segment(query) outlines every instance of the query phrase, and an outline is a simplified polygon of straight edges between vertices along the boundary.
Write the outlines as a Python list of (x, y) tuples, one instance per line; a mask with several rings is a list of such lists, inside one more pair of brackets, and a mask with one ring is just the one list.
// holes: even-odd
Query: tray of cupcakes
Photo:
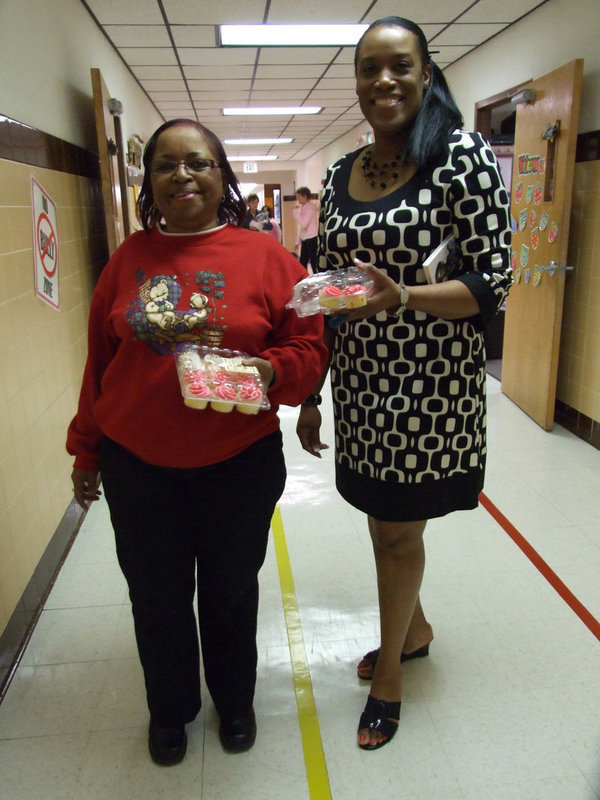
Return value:
[(271, 407), (258, 369), (245, 363), (250, 357), (247, 353), (205, 346), (190, 342), (184, 342), (177, 346), (175, 354), (176, 365), (184, 403), (191, 408), (202, 410), (209, 407), (218, 412), (227, 413), (235, 410), (241, 413), (251, 415)]

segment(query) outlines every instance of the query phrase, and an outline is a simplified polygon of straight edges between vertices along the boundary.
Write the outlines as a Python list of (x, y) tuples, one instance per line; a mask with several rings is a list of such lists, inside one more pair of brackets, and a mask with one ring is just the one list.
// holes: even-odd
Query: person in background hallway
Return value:
[(309, 262), (314, 273), (317, 263), (318, 231), (318, 207), (311, 200), (311, 193), (309, 187), (299, 187), (296, 192), (297, 204), (293, 209), (293, 214), (298, 224), (298, 236), (294, 251), (299, 254), (300, 263), (307, 269)]
[[(341, 326), (325, 328), (331, 349), (331, 379), (335, 421), (336, 485), (343, 498), (366, 514), (376, 562), (380, 620), (380, 648), (366, 654), (358, 666), (359, 677), (373, 681), (358, 727), (358, 746), (371, 751), (388, 743), (397, 731), (402, 693), (402, 660), (426, 656), (434, 633), (422, 609), (419, 595), (425, 561), (423, 535), (427, 520), (460, 509), (475, 509), (483, 485), (486, 449), (485, 424), (485, 355), (482, 331), (506, 298), (511, 281), (508, 199), (494, 154), (480, 135), (461, 130), (463, 122), (440, 68), (433, 62), (422, 30), (412, 21), (390, 16), (370, 24), (355, 50), (356, 91), (361, 109), (374, 132), (374, 142), (342, 158), (328, 170), (320, 205), (320, 270), (349, 267), (358, 259), (375, 286), (366, 306), (343, 315)], [(301, 408), (297, 429), (303, 448), (317, 457), (325, 446), (320, 440), (319, 391), (325, 375)], [(428, 285), (421, 264), (450, 234), (455, 238), (460, 262), (445, 282)]]
[(260, 228), (261, 231), (270, 235), (277, 241), (280, 243), (282, 242), (282, 235), (280, 227), (273, 215), (273, 211), (268, 205), (264, 205), (259, 213), (264, 220)]
[(252, 223), (257, 219), (259, 199), (258, 195), (251, 193), (246, 197), (246, 212), (242, 227), (248, 229), (252, 229)]
[[(183, 759), (186, 751), (186, 724), (195, 718), (201, 706), (199, 628), (206, 683), (220, 717), (219, 735), (223, 748), (234, 753), (253, 745), (257, 729), (253, 705), (257, 659), (258, 573), (265, 556), (270, 521), (286, 477), (277, 409), (280, 404), (298, 405), (321, 374), (327, 357), (320, 318), (301, 318), (284, 306), (305, 272), (293, 256), (267, 236), (259, 237), (241, 227), (247, 210), (221, 141), (209, 129), (193, 121), (177, 118), (161, 125), (148, 140), (143, 157), (145, 172), (137, 210), (143, 229), (126, 238), (103, 270), (93, 296), (90, 313), (88, 354), (77, 413), (68, 430), (67, 451), (76, 457), (72, 476), (75, 498), (85, 510), (99, 495), (100, 476), (110, 511), (119, 562), (128, 583), (138, 648), (144, 674), (150, 719), (148, 740), (150, 755), (158, 765), (174, 765)], [(247, 353), (267, 388), (271, 408), (252, 415), (193, 409), (184, 405), (174, 360), (175, 345), (185, 340), (210, 345), (218, 334), (222, 347)], [(198, 621), (194, 612), (194, 594), (197, 589)]]

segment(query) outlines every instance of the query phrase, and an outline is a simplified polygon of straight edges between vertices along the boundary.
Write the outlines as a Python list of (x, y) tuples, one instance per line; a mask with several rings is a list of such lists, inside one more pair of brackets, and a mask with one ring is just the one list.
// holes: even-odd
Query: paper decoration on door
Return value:
[(525, 284), (529, 284), (531, 277), (531, 269), (527, 267), (524, 274), (524, 278)]
[(555, 222), (551, 222), (548, 231), (548, 240), (551, 244), (555, 241), (558, 235), (558, 226)]
[(534, 192), (534, 205), (540, 205), (543, 199), (543, 185), (536, 181)]
[(511, 230), (513, 234), (517, 233), (518, 227), (516, 219), (511, 215), (510, 221), (511, 223)]
[(531, 184), (527, 186), (526, 193), (526, 200), (527, 204), (531, 204), (533, 197), (534, 188), (533, 184)]
[(540, 269), (536, 266), (533, 277), (533, 283), (534, 287), (540, 286), (539, 285), (542, 279), (542, 273)]
[(527, 209), (522, 209), (519, 213), (519, 230), (522, 231), (525, 229), (527, 222), (527, 217), (528, 213)]
[(540, 217), (539, 226), (540, 231), (544, 231), (548, 225), (549, 217), (548, 213), (544, 210), (543, 210)]
[(538, 228), (536, 227), (532, 229), (531, 236), (531, 245), (534, 250), (536, 250), (539, 244), (539, 235)]
[(542, 174), (545, 170), (545, 160), (539, 155), (531, 156), (528, 154), (520, 154), (517, 159), (518, 167), (518, 175), (522, 176), (534, 174)]
[(514, 275), (514, 283), (516, 284), (520, 283), (522, 274), (522, 271), (520, 267), (515, 270)]
[(533, 209), (529, 211), (528, 216), (528, 223), (530, 228), (532, 228), (536, 226), (537, 216), (537, 212)]
[(529, 248), (526, 244), (522, 244), (520, 254), (520, 263), (523, 267), (527, 266), (529, 257)]
[(520, 204), (522, 200), (523, 196), (523, 186), (522, 182), (516, 183), (514, 199), (516, 204)]

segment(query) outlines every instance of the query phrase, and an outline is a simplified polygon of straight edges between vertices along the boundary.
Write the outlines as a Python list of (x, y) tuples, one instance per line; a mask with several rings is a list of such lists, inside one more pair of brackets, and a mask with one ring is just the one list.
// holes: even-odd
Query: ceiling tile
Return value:
[(268, 23), (279, 24), (299, 23), (299, 16), (313, 24), (323, 23), (352, 24), (356, 23), (364, 13), (369, 4), (366, 0), (348, 0), (342, 3), (335, 3), (335, 14), (332, 14), (332, 3), (325, 3), (321, 0), (302, 0), (301, 6), (286, 0), (271, 0)]
[(539, 0), (502, 0), (502, 2), (497, 2), (497, 0), (480, 0), (460, 18), (460, 22), (513, 22), (532, 10), (542, 4)]
[(224, 106), (246, 105), (246, 101), (248, 97), (248, 91), (228, 91), (226, 94), (222, 91), (203, 91), (195, 90), (191, 92), (193, 100), (211, 101), (220, 109)]
[(243, 79), (250, 82), (254, 73), (254, 66), (246, 65), (232, 66), (225, 71), (220, 66), (198, 65), (193, 66), (189, 65), (184, 67), (184, 73), (187, 78), (193, 80), (207, 80), (205, 81), (217, 80), (225, 78), (233, 80), (238, 80)]
[(162, 80), (145, 80), (140, 82), (147, 93), (152, 94), (158, 92), (172, 92), (170, 91), (186, 92), (186, 87), (183, 80), (179, 79), (178, 81), (170, 80), (160, 81)]
[(467, 45), (476, 46), (499, 32), (505, 27), (505, 23), (479, 23), (467, 24), (459, 23), (446, 29), (431, 41), (433, 47), (440, 45)]
[(98, 21), (103, 25), (111, 24), (134, 25), (141, 21), (148, 24), (163, 24), (163, 18), (158, 3), (147, 0), (129, 0), (125, 3), (120, 0), (85, 0), (88, 6)]
[(230, 23), (258, 24), (262, 22), (265, 8), (264, 0), (223, 0), (216, 2), (210, 2), (194, 0), (162, 0), (169, 23), (174, 24), (210, 24), (214, 25)]
[(169, 47), (159, 47), (155, 48), (147, 47), (126, 47), (119, 50), (121, 56), (130, 66), (145, 65), (177, 65), (177, 60), (173, 49), (169, 44)]
[(226, 98), (230, 93), (243, 91), (248, 92), (251, 87), (251, 81), (248, 79), (227, 79), (222, 80), (218, 79), (201, 80), (197, 79), (192, 79), (187, 82), (191, 90), (198, 91), (202, 91), (215, 93), (222, 98)]
[(392, 15), (408, 18), (422, 27), (426, 36), (429, 36), (424, 26), (428, 24), (449, 23), (471, 6), (473, 5), (473, 0), (429, 0), (420, 0), (416, 2), (412, 0), (377, 0), (376, 4), (369, 12), (365, 20), (370, 23), (380, 18)]
[(141, 24), (139, 25), (108, 25), (104, 26), (104, 30), (117, 48), (134, 47), (143, 43), (143, 47), (170, 47), (171, 43), (166, 28), (162, 25), (151, 25)]
[(178, 49), (180, 60), (183, 65), (199, 65), (222, 66), (226, 67), (242, 65), (255, 65), (258, 48), (249, 47), (247, 48), (220, 48), (214, 47), (179, 47)]
[(259, 65), (256, 70), (256, 78), (263, 79), (291, 79), (297, 76), (300, 72), (305, 77), (313, 77), (317, 78), (321, 76), (326, 68), (325, 65), (315, 64), (305, 64), (300, 67), (297, 65), (286, 65), (282, 64), (274, 65)]
[(292, 79), (288, 78), (284, 79), (271, 79), (267, 80), (259, 79), (254, 81), (254, 88), (258, 90), (282, 89), (295, 90), (302, 92), (308, 92), (316, 84), (316, 79), (308, 77), (306, 78), (298, 77)]
[(215, 28), (213, 25), (209, 25), (187, 24), (188, 25), (171, 25), (170, 30), (174, 41), (177, 47), (216, 47)]
[(281, 105), (296, 105), (300, 102), (306, 105), (313, 105), (313, 103), (304, 102), (305, 98), (304, 93), (299, 94), (298, 91), (280, 90), (254, 90), (252, 92), (252, 100), (257, 104), (266, 106), (270, 105), (269, 100), (285, 101)]
[[(298, 65), (307, 64), (317, 64), (328, 65), (338, 53), (341, 48), (331, 47), (262, 47), (260, 51), (259, 64), (294, 64)], [(240, 48), (220, 48), (224, 51), (233, 51)]]
[(181, 80), (182, 76), (180, 68), (177, 65), (173, 66), (133, 66), (132, 70), (135, 76), (141, 81), (155, 79), (170, 80), (177, 79)]

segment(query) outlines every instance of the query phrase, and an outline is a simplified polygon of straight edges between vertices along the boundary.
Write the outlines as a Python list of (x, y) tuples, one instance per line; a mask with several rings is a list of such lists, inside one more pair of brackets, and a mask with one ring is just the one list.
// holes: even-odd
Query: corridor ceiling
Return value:
[[(183, 117), (197, 119), (222, 138), (293, 137), (290, 144), (248, 147), (226, 146), (229, 157), (267, 153), (277, 155), (276, 165), (283, 167), (283, 162), (307, 159), (358, 124), (363, 118), (356, 99), (353, 69), (353, 47), (220, 47), (218, 24), (367, 23), (389, 15), (409, 17), (421, 26), (442, 70), (510, 26), (548, 0), (334, 0), (125, 0), (80, 0), (164, 119)], [(223, 116), (223, 106), (266, 106), (322, 105), (320, 114), (271, 117)]]

